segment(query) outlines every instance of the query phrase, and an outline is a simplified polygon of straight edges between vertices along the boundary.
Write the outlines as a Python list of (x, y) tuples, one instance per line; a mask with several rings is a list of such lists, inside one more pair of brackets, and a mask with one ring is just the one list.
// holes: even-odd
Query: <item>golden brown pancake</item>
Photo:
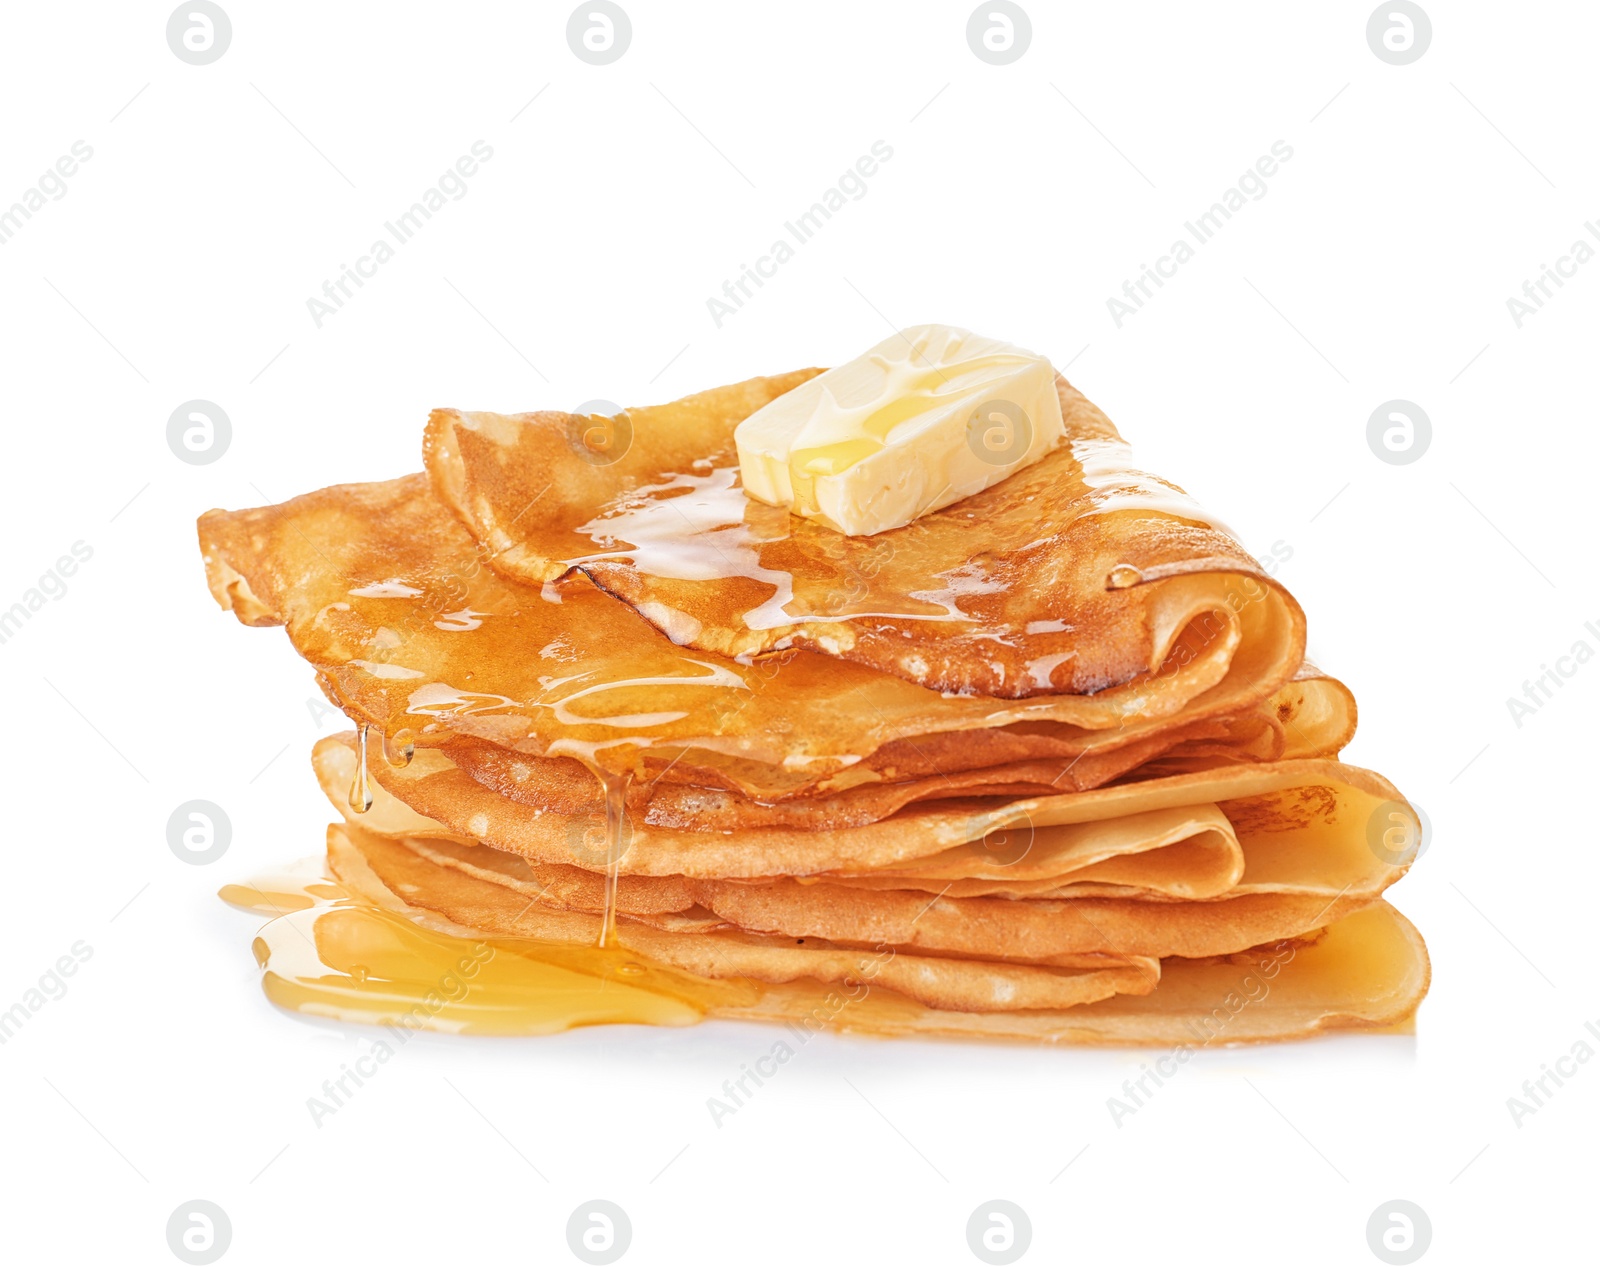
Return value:
[[(1047, 723), (988, 733), (1001, 764), (964, 770), (959, 734), (887, 745), (831, 782), (847, 784), (836, 790), (818, 784), (762, 800), (741, 794), (716, 772), (688, 769), (681, 763), (627, 787), (627, 807), (634, 820), (650, 825), (704, 831), (729, 831), (776, 826), (829, 830), (875, 822), (916, 801), (978, 795), (1027, 796), (1089, 790), (1135, 770), (1176, 773), (1250, 761), (1336, 756), (1355, 733), (1355, 701), (1345, 685), (1304, 664), (1295, 679), (1239, 717), (1209, 719), (1151, 732), (1142, 739), (1100, 751), (1085, 751), (1070, 729)], [(578, 761), (565, 758), (539, 758), (478, 741), (463, 740), (444, 745), (452, 762), (490, 790), (534, 808), (581, 816), (603, 813), (603, 798), (594, 775)]]
[[(392, 736), (405, 729), (425, 745), (467, 736), (539, 756), (577, 756), (603, 763), (666, 765), (682, 762), (745, 791), (780, 795), (838, 778), (887, 745), (897, 744), (902, 765), (927, 745), (938, 751), (923, 774), (1017, 760), (1017, 735), (987, 732), (1055, 723), (1045, 745), (1066, 756), (1138, 743), (1162, 727), (1244, 712), (1287, 681), (1293, 670), (1280, 668), (1287, 616), (1266, 591), (1207, 636), (1186, 624), (1169, 663), (1157, 676), (1091, 696), (1053, 695), (1018, 701), (941, 694), (865, 666), (795, 649), (745, 664), (675, 645), (633, 611), (578, 575), (557, 586), (530, 587), (498, 576), (462, 525), (429, 494), (424, 476), (330, 488), (273, 507), (203, 515), (199, 531), (212, 593), (246, 625), (281, 624), (343, 710)], [(1191, 577), (1172, 580), (1174, 587), (1224, 582)]]
[[(430, 474), (322, 490), (274, 507), (203, 515), (199, 534), (213, 596), (247, 625), (283, 625), (330, 698), (373, 737), (330, 736), (313, 753), (320, 785), (347, 821), (328, 830), (329, 857), (346, 890), (384, 908), (367, 921), (335, 902), (315, 922), (317, 962), (369, 965), (369, 949), (404, 959), (406, 921), (459, 935), (525, 939), (592, 968), (614, 952), (600, 930), (611, 927), (639, 982), (674, 972), (706, 1013), (877, 1033), (1023, 1037), (1066, 1042), (1249, 1041), (1405, 1021), (1427, 988), (1428, 959), (1416, 932), (1381, 899), (1411, 861), (1385, 852), (1396, 823), (1415, 841), (1417, 816), (1385, 779), (1333, 760), (1356, 726), (1351, 692), (1303, 662), (1304, 619), (1293, 599), (1179, 489), (1131, 469), (1126, 447), (1102, 413), (1058, 379), (1068, 438), (1034, 467), (896, 531), (856, 539), (743, 498), (731, 434), (739, 420), (816, 371), (734, 385), (599, 424), (632, 440), (596, 451), (573, 416), (434, 413), (425, 444)], [(595, 768), (624, 800), (621, 837), (607, 837)], [(329, 1005), (306, 976), (303, 1010)]]
[[(730, 930), (839, 947), (892, 946), (919, 953), (1062, 967), (1084, 967), (1084, 955), (1132, 959), (1226, 954), (1306, 933), (1373, 903), (1406, 867), (1377, 857), (1369, 844), (1368, 823), (1383, 808), (1410, 814), (1391, 787), (1367, 772), (1324, 761), (1224, 772), (1208, 781), (1193, 777), (1031, 803), (1038, 823), (1008, 854), (961, 842), (976, 829), (924, 812), (920, 822), (878, 824), (868, 831), (831, 833), (837, 839), (895, 832), (916, 842), (954, 837), (951, 848), (914, 844), (924, 854), (883, 867), (840, 867), (799, 880), (772, 870), (772, 833), (748, 833), (729, 841), (709, 832), (708, 852), (740, 850), (749, 879), (727, 879), (730, 869), (701, 872), (675, 832), (632, 835), (620, 867), (616, 907), (622, 919), (678, 934)], [(512, 889), (540, 912), (562, 911), (598, 917), (603, 901), (604, 842), (587, 838), (582, 823), (538, 814), (517, 840), (507, 840), (483, 791), (471, 792), (471, 825), (500, 847), (481, 845), (381, 790), (358, 820), (343, 797), (355, 764), (348, 736), (322, 740), (315, 751), (319, 779), (359, 840), (381, 836), (440, 868)], [(437, 803), (453, 775), (440, 770), (409, 779), (414, 802)], [(406, 890), (410, 900), (428, 907), (428, 892)], [(534, 837), (550, 854), (522, 852)], [(398, 783), (411, 770), (387, 773)]]
[[(1305, 936), (1279, 940), (1230, 955), (1161, 959), (1158, 984), (1148, 962), (1052, 969), (904, 953), (884, 943), (863, 950), (824, 944), (809, 955), (791, 939), (731, 932), (676, 932), (629, 919), (618, 929), (623, 946), (647, 958), (707, 978), (759, 988), (710, 1007), (708, 1015), (786, 1022), (804, 1035), (824, 1029), (885, 1035), (1002, 1038), (1067, 1043), (1206, 1045), (1289, 1039), (1333, 1029), (1393, 1027), (1407, 1021), (1426, 992), (1430, 973), (1426, 950), (1410, 923), (1381, 900)], [(329, 827), (329, 861), (345, 885), (431, 926), (468, 938), (486, 933), (582, 945), (593, 941), (599, 919), (581, 912), (546, 912), (512, 884), (430, 860), (397, 840), (345, 826)], [(1042, 994), (1073, 1000), (1060, 1007), (1030, 1007)]]
[[(1411, 859), (1379, 853), (1371, 842), (1395, 821), (1415, 826), (1415, 815), (1392, 784), (1370, 772), (1332, 761), (1298, 761), (1223, 768), (1050, 797), (933, 800), (859, 827), (820, 831), (780, 827), (733, 832), (684, 830), (630, 823), (618, 869), (622, 875), (763, 881), (792, 876), (863, 889), (893, 887), (962, 894), (1106, 895), (1191, 900), (1249, 892), (1374, 898), (1403, 874)], [(353, 734), (326, 737), (313, 748), (313, 765), (331, 804), (369, 830), (392, 835), (434, 836), (489, 845), (527, 860), (603, 871), (607, 855), (602, 820), (535, 809), (494, 794), (453, 766), (443, 752), (421, 752), (403, 769), (372, 760), (373, 805), (357, 819), (347, 797), (357, 767)]]
[(880, 670), (933, 689), (1014, 698), (1102, 692), (1158, 673), (1172, 655), (1218, 634), (1237, 635), (1252, 608), (1267, 691), (1289, 678), (1303, 656), (1305, 622), (1297, 604), (1240, 545), (1176, 487), (1131, 468), (1127, 446), (1105, 415), (1062, 379), (1057, 382), (1067, 434), (1055, 451), (988, 489), (880, 535), (852, 537), (744, 496), (733, 431), (748, 414), (820, 371), (808, 370), (714, 389), (668, 405), (630, 410), (615, 424), (632, 434), (601, 455), (577, 442), (586, 421), (554, 411), (511, 415), (435, 410), (428, 425), (424, 452), (435, 489), (471, 529), (491, 567), (530, 584), (550, 581), (577, 568), (685, 645), (734, 657), (799, 646)]
[[(808, 940), (747, 934), (724, 924), (688, 932), (633, 918), (618, 926), (618, 943), (660, 964), (708, 978), (735, 977), (773, 984), (801, 980), (844, 983), (872, 970), (874, 979), (923, 1005), (973, 1012), (1069, 1007), (1127, 991), (1148, 992), (1159, 974), (1153, 959), (1134, 957), (1075, 956), (1059, 964), (1009, 963), (991, 959), (876, 952), (872, 948), (835, 945), (817, 937)], [(339, 864), (340, 836), (358, 851), (387, 888), (414, 904), (484, 931), (591, 945), (600, 931), (598, 914), (551, 909), (495, 871), (463, 871), (390, 839), (347, 825), (329, 828), (330, 848), (342, 879), (349, 870)]]

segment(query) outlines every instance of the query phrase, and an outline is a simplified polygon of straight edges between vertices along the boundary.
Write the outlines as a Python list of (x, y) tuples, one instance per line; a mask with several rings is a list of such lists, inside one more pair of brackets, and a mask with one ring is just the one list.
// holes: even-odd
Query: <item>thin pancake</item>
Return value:
[(246, 625), (282, 625), (345, 712), (390, 734), (409, 728), (427, 744), (467, 735), (536, 755), (576, 755), (623, 764), (672, 764), (718, 771), (744, 789), (784, 793), (835, 777), (886, 745), (943, 736), (954, 768), (995, 764), (971, 733), (1028, 723), (1071, 723), (1078, 751), (1136, 743), (1162, 727), (1245, 710), (1276, 687), (1274, 604), (1244, 599), (1236, 621), (1182, 629), (1172, 663), (1154, 678), (1091, 697), (1057, 695), (1017, 703), (976, 696), (950, 698), (869, 668), (798, 650), (746, 665), (681, 648), (579, 575), (559, 587), (534, 588), (506, 580), (486, 567), (478, 546), (417, 475), (390, 482), (325, 489), (274, 507), (203, 515), (198, 528), (212, 593)]
[(572, 440), (583, 420), (553, 412), (506, 415), (435, 410), (427, 428), (424, 454), (436, 490), (481, 541), (490, 565), (524, 582), (545, 582), (578, 568), (684, 644), (735, 657), (804, 646), (939, 690), (1013, 698), (1098, 692), (1158, 674), (1193, 621), (1238, 634), (1242, 604), (1261, 606), (1263, 694), (1290, 678), (1304, 651), (1304, 618), (1294, 599), (1180, 489), (1131, 468), (1128, 447), (1105, 415), (1062, 379), (1056, 382), (1067, 433), (1059, 448), (998, 484), (893, 531), (855, 539), (743, 495), (733, 430), (750, 412), (817, 373), (810, 370), (707, 391), (669, 405), (628, 411), (605, 461)]
[[(1058, 725), (1040, 724), (987, 732), (986, 752), (1001, 759), (999, 764), (973, 769), (961, 768), (974, 755), (958, 750), (949, 753), (941, 735), (888, 745), (832, 780), (767, 800), (744, 795), (718, 771), (673, 765), (654, 777), (635, 781), (627, 788), (627, 812), (645, 825), (707, 831), (734, 831), (780, 826), (830, 831), (877, 821), (916, 801), (978, 795), (1028, 796), (1090, 790), (1135, 770), (1176, 773), (1250, 761), (1336, 756), (1355, 732), (1355, 703), (1347, 687), (1307, 664), (1295, 678), (1241, 717), (1209, 719), (1153, 731), (1137, 741), (1099, 751), (1083, 749), (1081, 735)], [(478, 741), (462, 740), (444, 746), (452, 762), (488, 789), (533, 808), (582, 817), (603, 813), (603, 799), (597, 780), (579, 761), (563, 758), (538, 758)]]
[[(636, 866), (619, 881), (618, 910), (622, 916), (676, 932), (712, 931), (724, 925), (755, 933), (858, 946), (885, 943), (932, 953), (1049, 964), (1078, 963), (1083, 955), (1146, 956), (1224, 954), (1303, 932), (1370, 904), (1405, 868), (1381, 863), (1328, 816), (1339, 816), (1334, 788), (1297, 786), (1290, 780), (1272, 791), (1230, 802), (1234, 812), (1262, 827), (1245, 854), (1225, 815), (1211, 807), (1192, 808), (1190, 821), (1163, 811), (1059, 828), (1062, 848), (1052, 848), (1050, 828), (1042, 829), (1035, 874), (1062, 880), (1049, 899), (1011, 892), (993, 877), (1022, 860), (1002, 856), (954, 870), (988, 880), (991, 897), (954, 897), (943, 873), (925, 881), (895, 877), (894, 887), (859, 883), (853, 874), (825, 874), (803, 883), (782, 876), (746, 880), (647, 874), (634, 884)], [(597, 915), (601, 909), (603, 845), (586, 845), (570, 821), (555, 831), (587, 866), (523, 859), (449, 834), (440, 824), (381, 794), (368, 814), (346, 818), (353, 831), (394, 841), (447, 870), (461, 871), (516, 890), (538, 906)], [(342, 745), (319, 745), (318, 772), (331, 799), (343, 805), (336, 785), (351, 767), (336, 761)], [(1207, 900), (1181, 900), (1192, 894), (1160, 891), (1173, 878), (1163, 855), (1175, 850), (1179, 879), (1195, 868)], [(1150, 864), (1144, 884), (1124, 889), (1092, 880), (1107, 861), (1128, 868), (1136, 881), (1139, 862)], [(1206, 861), (1185, 855), (1185, 848), (1209, 850), (1214, 858), (1208, 883)], [(934, 870), (951, 871), (950, 851), (934, 858)], [(1218, 884), (1213, 869), (1227, 868)]]
[[(1059, 897), (1123, 895), (1189, 900), (1246, 894), (1289, 894), (1318, 900), (1338, 896), (1372, 900), (1404, 873), (1410, 859), (1380, 857), (1372, 845), (1372, 823), (1417, 822), (1398, 791), (1378, 775), (1336, 762), (1300, 761), (1219, 769), (1076, 794), (1006, 801), (999, 798), (922, 803), (864, 827), (826, 831), (773, 828), (734, 833), (702, 832), (629, 824), (621, 875), (764, 881), (779, 877), (802, 877), (859, 890), (884, 888), (874, 877), (892, 877), (891, 887), (945, 893), (961, 881), (959, 894), (1048, 894)], [(530, 809), (484, 790), (439, 753), (421, 754), (402, 770), (374, 760), (373, 806), (355, 817), (346, 795), (356, 768), (352, 735), (320, 740), (313, 750), (313, 765), (330, 803), (363, 828), (391, 835), (430, 836), (490, 845), (536, 863), (562, 863), (599, 872), (607, 860), (603, 820)], [(824, 900), (817, 884), (792, 886), (796, 903)]]
[[(834, 960), (837, 981), (822, 980), (792, 962), (768, 974), (756, 995), (711, 1006), (710, 1016), (787, 1022), (796, 1034), (830, 1030), (892, 1036), (1003, 1038), (1070, 1044), (1218, 1045), (1306, 1037), (1329, 1029), (1395, 1027), (1410, 1018), (1427, 989), (1430, 973), (1426, 952), (1416, 931), (1394, 908), (1381, 901), (1334, 923), (1313, 938), (1266, 945), (1226, 957), (1164, 959), (1155, 989), (1057, 1009), (962, 1010), (927, 1006), (882, 977), (883, 950)], [(527, 902), (503, 886), (460, 872), (446, 872), (391, 841), (338, 827), (329, 829), (329, 858), (341, 880), (370, 899), (439, 930), (471, 939), (485, 931), (524, 937)], [(579, 944), (592, 940), (597, 926), (592, 916), (558, 915), (540, 919), (539, 936)], [(648, 956), (692, 939), (630, 925), (631, 947)], [(691, 961), (709, 977), (724, 978), (731, 970), (718, 953), (707, 955), (703, 952)], [(1094, 971), (1076, 989), (1086, 994), (1113, 984)], [(758, 938), (755, 948), (771, 947), (772, 939)], [(1124, 982), (1142, 989), (1147, 977)], [(934, 971), (948, 961), (931, 960)]]
[[(869, 975), (900, 994), (927, 1006), (973, 1012), (1070, 1007), (1125, 992), (1149, 992), (1159, 972), (1153, 959), (1122, 959), (1089, 967), (1041, 965), (910, 954), (877, 955), (870, 949), (749, 934), (719, 926), (715, 931), (684, 933), (629, 919), (618, 923), (618, 944), (662, 964), (703, 977), (785, 983), (800, 980), (841, 983)], [(330, 854), (339, 877), (348, 881), (354, 871), (347, 851), (354, 851), (390, 892), (404, 894), (408, 904), (437, 912), (455, 924), (557, 942), (592, 945), (600, 929), (598, 915), (550, 910), (526, 899), (517, 888), (437, 863), (404, 845), (347, 825), (329, 828)]]

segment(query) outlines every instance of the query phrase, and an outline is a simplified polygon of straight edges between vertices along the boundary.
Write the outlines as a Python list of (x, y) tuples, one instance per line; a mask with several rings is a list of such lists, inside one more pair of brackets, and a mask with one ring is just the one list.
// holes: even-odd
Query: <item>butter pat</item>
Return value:
[(948, 325), (924, 325), (903, 330), (854, 360), (823, 373), (773, 401), (744, 420), (734, 432), (744, 488), (749, 496), (819, 521), (848, 536), (870, 535), (901, 527), (930, 512), (977, 493), (1038, 460), (1058, 444), (1064, 431), (1053, 368), (1046, 357)]

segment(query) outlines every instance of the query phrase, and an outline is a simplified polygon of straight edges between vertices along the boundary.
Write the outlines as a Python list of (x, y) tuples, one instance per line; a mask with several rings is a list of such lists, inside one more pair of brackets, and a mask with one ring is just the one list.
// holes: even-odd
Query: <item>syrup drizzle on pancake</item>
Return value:
[[(527, 583), (545, 583), (577, 569), (665, 633), (674, 643), (738, 659), (791, 648), (808, 648), (944, 692), (1004, 699), (1094, 695), (1157, 668), (1145, 634), (1159, 581), (1208, 573), (1220, 592), (1227, 574), (1261, 580), (1260, 568), (1221, 522), (1175, 485), (1133, 467), (1131, 449), (1101, 412), (1063, 380), (1057, 380), (1066, 441), (1002, 481), (893, 530), (855, 537), (745, 494), (733, 436), (751, 412), (815, 377), (805, 371), (718, 389), (663, 406), (630, 411), (634, 444), (604, 466), (572, 450), (568, 415), (433, 412), (424, 447), (434, 492), (449, 504), (488, 554), (490, 568)], [(1069, 617), (1060, 627), (1040, 628), (1040, 619)], [(907, 469), (906, 480), (928, 477), (928, 471)]]
[[(594, 751), (578, 756), (598, 780), (605, 809), (604, 902), (602, 924), (597, 945), (602, 949), (615, 946), (617, 883), (620, 863), (627, 850), (626, 795), (632, 780), (632, 770), (613, 771), (600, 764)], [(374, 802), (368, 766), (368, 737), (370, 725), (360, 724), (357, 735), (357, 766), (348, 798), (351, 809), (358, 814), (368, 813)], [(414, 743), (393, 738), (385, 731), (383, 738), (384, 758), (400, 768), (408, 765), (414, 756)], [(410, 735), (409, 731), (401, 727), (396, 736)]]
[(370, 786), (368, 767), (367, 738), (370, 726), (363, 722), (358, 728), (357, 741), (357, 767), (348, 798), (350, 806), (356, 813), (366, 813), (374, 803)]
[[(660, 581), (718, 586), (715, 600), (726, 600), (729, 583), (748, 585), (748, 605), (737, 611), (735, 624), (753, 631), (848, 618), (952, 622), (976, 626), (995, 639), (1018, 634), (1003, 611), (1012, 584), (974, 575), (975, 560), (941, 568), (939, 552), (917, 533), (848, 539), (779, 508), (746, 497), (738, 466), (722, 454), (694, 471), (673, 472), (628, 490), (589, 521), (575, 527), (560, 565), (592, 571), (603, 581), (619, 566)], [(1071, 517), (1050, 525), (1056, 535), (1077, 519), (1127, 512), (1156, 512), (1232, 534), (1228, 527), (1186, 493), (1133, 467), (1129, 445), (1119, 440), (1077, 440), (1050, 461), (1051, 484), (1041, 482), (1037, 496), (998, 506), (983, 523), (992, 537), (1032, 522), (1042, 515), (1039, 499), (1048, 490), (1052, 503), (1071, 506)], [(670, 633), (686, 613), (646, 602), (635, 606)], [(1108, 588), (1129, 589), (1145, 580), (1137, 568), (1115, 569)], [(973, 517), (958, 504), (940, 513), (947, 517)], [(878, 581), (888, 571), (893, 583)]]
[(615, 928), (619, 864), (626, 848), (624, 837), (626, 822), (626, 796), (631, 777), (630, 773), (617, 774), (596, 769), (605, 801), (606, 833), (606, 854), (604, 904), (601, 930), (598, 945), (602, 949), (614, 946), (616, 942)]

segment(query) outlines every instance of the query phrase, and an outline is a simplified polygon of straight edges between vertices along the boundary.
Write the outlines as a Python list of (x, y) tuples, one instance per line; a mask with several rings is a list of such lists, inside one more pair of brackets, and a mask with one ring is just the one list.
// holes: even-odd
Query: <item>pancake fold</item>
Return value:
[[(436, 409), (428, 424), (423, 452), (435, 490), (466, 524), (496, 570), (527, 583), (543, 583), (579, 570), (686, 646), (743, 657), (796, 646), (875, 668), (933, 689), (1017, 699), (1058, 694), (1089, 695), (1163, 674), (1206, 687), (1246, 635), (1254, 639), (1267, 691), (1292, 675), (1304, 652), (1304, 619), (1297, 604), (1226, 531), (1179, 488), (1133, 468), (1128, 447), (1106, 416), (1063, 379), (1056, 380), (1066, 435), (1054, 450), (996, 485), (892, 531), (856, 539), (743, 495), (733, 431), (748, 414), (819, 372), (806, 370), (715, 389), (663, 406), (626, 411), (630, 443), (603, 464), (571, 441), (577, 419), (553, 412), (511, 415)], [(982, 526), (982, 548), (973, 552), (973, 531)]]

